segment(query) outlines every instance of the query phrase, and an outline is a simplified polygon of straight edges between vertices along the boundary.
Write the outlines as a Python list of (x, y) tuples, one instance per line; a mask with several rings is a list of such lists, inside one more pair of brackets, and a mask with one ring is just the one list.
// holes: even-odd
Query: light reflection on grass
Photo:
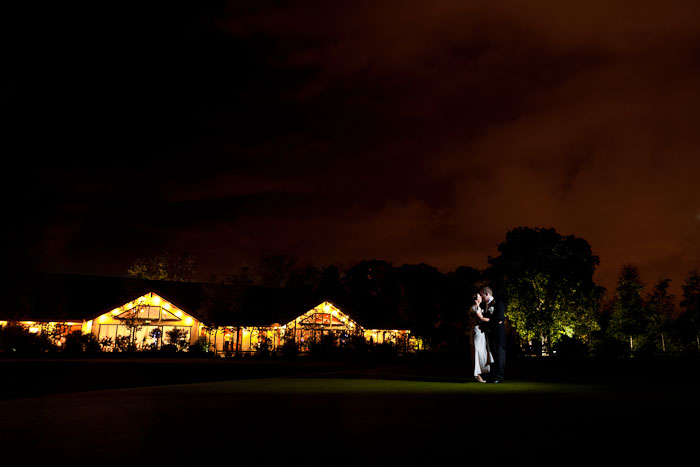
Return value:
[(496, 385), (492, 384), (423, 381), (366, 379), (316, 378), (268, 378), (222, 382), (175, 385), (160, 388), (166, 391), (194, 391), (200, 393), (263, 394), (382, 394), (469, 395), (486, 395), (555, 394), (584, 395), (598, 392), (601, 388), (595, 385), (571, 384), (543, 382), (510, 382)]

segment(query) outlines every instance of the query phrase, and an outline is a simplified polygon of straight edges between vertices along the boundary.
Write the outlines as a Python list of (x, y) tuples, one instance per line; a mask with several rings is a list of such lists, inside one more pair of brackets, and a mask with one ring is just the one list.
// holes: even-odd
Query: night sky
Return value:
[(485, 267), (508, 230), (519, 226), (548, 227), (586, 239), (601, 262), (596, 280), (612, 289), (622, 264), (635, 263), (647, 285), (669, 276), (676, 293), (689, 270), (700, 268), (700, 3), (696, 1), (496, 1), (256, 1), (232, 2), (114, 2), (108, 5), (22, 4), (2, 7), (3, 53), (2, 89), (4, 246), (14, 257), (53, 272), (122, 275), (136, 259), (167, 248), (197, 256), (200, 278), (234, 272), (265, 253), (296, 254), (301, 264), (348, 266), (365, 259), (384, 259), (396, 265), (426, 263), (448, 272), (459, 266)]

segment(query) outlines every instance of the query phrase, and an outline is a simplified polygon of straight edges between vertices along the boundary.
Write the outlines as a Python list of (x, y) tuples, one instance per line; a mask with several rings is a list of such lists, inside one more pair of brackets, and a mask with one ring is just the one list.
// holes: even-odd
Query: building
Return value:
[(354, 345), (359, 341), (369, 344), (389, 344), (403, 351), (415, 350), (422, 344), (406, 329), (373, 327), (367, 329), (330, 301), (314, 302), (315, 298), (286, 295), (279, 290), (252, 290), (243, 309), (235, 309), (226, 285), (222, 285), (63, 275), (45, 275), (39, 280), (31, 281), (13, 307), (6, 307), (0, 317), (0, 327), (14, 322), (35, 333), (50, 335), (60, 346), (70, 332), (78, 331), (93, 335), (104, 351), (140, 351), (165, 349), (184, 350), (197, 343), (219, 355), (233, 355), (280, 351), (285, 345), (294, 348), (296, 352), (307, 352), (316, 344), (328, 344), (339, 347)]
[[(183, 311), (191, 309), (197, 310), (203, 299), (203, 290), (200, 284), (129, 280), (118, 278), (67, 275), (40, 275), (22, 283), (21, 291), (9, 292), (11, 299), (0, 312), (0, 326), (14, 323), (24, 327), (31, 333), (43, 333), (50, 336), (60, 346), (70, 332), (77, 331), (94, 335), (106, 350), (146, 350), (152, 348), (160, 348), (174, 329), (178, 329), (178, 345), (184, 347), (194, 343), (207, 327), (195, 311)], [(174, 301), (163, 299), (165, 295), (174, 297)]]
[(284, 323), (263, 324), (244, 326), (224, 326), (216, 329), (214, 351), (229, 354), (263, 351), (278, 351), (285, 345), (293, 345), (298, 352), (308, 352), (314, 344), (328, 343), (337, 347), (352, 346), (359, 340), (369, 344), (389, 344), (403, 351), (417, 350), (420, 344), (419, 340), (413, 336), (409, 329), (366, 329), (330, 302), (325, 301)]

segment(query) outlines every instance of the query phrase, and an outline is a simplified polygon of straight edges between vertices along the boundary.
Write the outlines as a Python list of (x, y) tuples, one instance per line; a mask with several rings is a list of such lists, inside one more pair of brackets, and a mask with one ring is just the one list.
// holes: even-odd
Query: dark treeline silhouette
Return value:
[(695, 354), (700, 353), (700, 274), (697, 270), (690, 270), (682, 286), (682, 296), (679, 300), (669, 292), (670, 279), (664, 278), (659, 280), (649, 288), (643, 283), (636, 265), (626, 264), (621, 267), (616, 287), (611, 296), (602, 303), (599, 318), (600, 329), (594, 334), (592, 343), (599, 354), (615, 356), (626, 355)]
[[(139, 259), (129, 270), (127, 292), (141, 281), (159, 280), (193, 290), (198, 297), (196, 312), (214, 326), (268, 325), (302, 313), (326, 299), (331, 302), (368, 329), (408, 329), (421, 338), (430, 352), (463, 355), (468, 353), (468, 311), (475, 293), (484, 285), (492, 286), (495, 297), (506, 301), (508, 338), (510, 355), (609, 356), (670, 355), (696, 354), (700, 352), (700, 273), (691, 270), (682, 287), (683, 295), (678, 299), (669, 293), (669, 279), (662, 279), (647, 290), (635, 265), (622, 265), (616, 289), (608, 293), (592, 280), (599, 261), (586, 241), (574, 236), (562, 236), (553, 229), (519, 227), (508, 232), (505, 239), (498, 247), (498, 256), (488, 259), (489, 266), (484, 270), (463, 266), (445, 274), (427, 263), (395, 265), (382, 259), (364, 260), (345, 268), (336, 265), (316, 266), (303, 265), (296, 257), (286, 254), (271, 254), (226, 276), (195, 283), (192, 279), (196, 261), (191, 255), (164, 252), (151, 258)], [(11, 276), (5, 281), (7, 305), (0, 320), (11, 320), (20, 317), (50, 295), (52, 318), (60, 320), (64, 305), (59, 289), (39, 291), (21, 278), (27, 274)], [(17, 330), (6, 325), (0, 336), (0, 348), (19, 339)], [(95, 342), (71, 335), (69, 348), (96, 349)]]
[(209, 299), (203, 313), (213, 324), (244, 324), (263, 314), (263, 309), (300, 310), (315, 300), (328, 300), (335, 303), (368, 328), (408, 328), (423, 339), (430, 351), (460, 354), (467, 351), (467, 312), (474, 294), (484, 285), (492, 285), (497, 296), (507, 301), (509, 349), (516, 354), (576, 356), (594, 355), (603, 356), (675, 355), (699, 352), (700, 282), (697, 271), (691, 271), (683, 287), (684, 293), (680, 303), (668, 292), (670, 280), (662, 279), (646, 293), (635, 265), (622, 265), (617, 287), (606, 296), (606, 290), (592, 280), (599, 261), (585, 240), (574, 236), (562, 236), (553, 229), (536, 229), (521, 227), (509, 231), (498, 249), (500, 255), (489, 259), (489, 267), (484, 270), (466, 266), (444, 273), (426, 263), (397, 265), (380, 259), (364, 260), (347, 268), (331, 265), (318, 267), (302, 265), (294, 256), (283, 254), (266, 255), (235, 273), (222, 278), (209, 278)]

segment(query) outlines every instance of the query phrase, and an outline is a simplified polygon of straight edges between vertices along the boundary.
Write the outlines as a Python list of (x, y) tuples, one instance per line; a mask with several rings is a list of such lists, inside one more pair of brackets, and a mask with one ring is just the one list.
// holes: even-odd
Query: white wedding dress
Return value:
[(488, 345), (488, 337), (479, 327), (480, 320), (476, 314), (477, 308), (472, 306), (471, 313), (470, 329), (471, 351), (471, 355), (473, 371), (473, 375), (476, 376), (489, 373), (490, 369), (490, 364), (494, 361)]

